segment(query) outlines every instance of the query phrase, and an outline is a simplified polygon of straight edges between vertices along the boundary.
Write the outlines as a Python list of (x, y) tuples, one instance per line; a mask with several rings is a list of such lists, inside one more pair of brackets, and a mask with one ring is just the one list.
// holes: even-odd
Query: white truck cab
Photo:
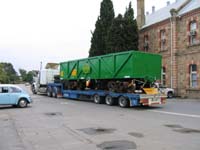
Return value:
[(39, 92), (40, 93), (46, 93), (47, 91), (47, 85), (48, 83), (52, 83), (54, 80), (54, 76), (59, 75), (59, 64), (55, 63), (47, 63), (46, 67), (45, 68), (45, 69), (40, 70), (40, 71), (37, 77), (34, 77), (34, 82), (32, 84), (31, 88), (33, 93), (36, 94)]

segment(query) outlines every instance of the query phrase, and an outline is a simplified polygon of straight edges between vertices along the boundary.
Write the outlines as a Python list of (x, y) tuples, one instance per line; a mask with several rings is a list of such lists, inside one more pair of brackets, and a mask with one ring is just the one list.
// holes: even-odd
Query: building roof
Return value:
[(184, 7), (179, 11), (179, 15), (182, 15), (186, 13), (191, 11), (192, 10), (196, 10), (194, 9), (200, 8), (200, 0), (191, 0), (191, 2), (190, 2)]
[(162, 21), (167, 19), (171, 17), (170, 10), (173, 9), (177, 9), (181, 8), (178, 13), (178, 15), (182, 15), (195, 9), (200, 8), (200, 0), (192, 0), (182, 8), (180, 7), (184, 5), (187, 0), (175, 0), (177, 1), (173, 3), (152, 13), (148, 15), (146, 15), (145, 20), (145, 25), (141, 28), (144, 28), (154, 24)]

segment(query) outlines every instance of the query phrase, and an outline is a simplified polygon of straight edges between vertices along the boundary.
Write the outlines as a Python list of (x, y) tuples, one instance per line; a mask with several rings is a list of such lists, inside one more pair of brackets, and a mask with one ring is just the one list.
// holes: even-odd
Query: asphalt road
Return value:
[(22, 109), (5, 106), (0, 106), (0, 150), (126, 150), (130, 149), (145, 150), (200, 150), (200, 101), (196, 100), (188, 100), (169, 99), (166, 105), (147, 108), (143, 108), (139, 107), (135, 108), (121, 108), (117, 106), (109, 106), (96, 104), (89, 102), (61, 99), (50, 98), (42, 95), (31, 95), (34, 102), (28, 108)]

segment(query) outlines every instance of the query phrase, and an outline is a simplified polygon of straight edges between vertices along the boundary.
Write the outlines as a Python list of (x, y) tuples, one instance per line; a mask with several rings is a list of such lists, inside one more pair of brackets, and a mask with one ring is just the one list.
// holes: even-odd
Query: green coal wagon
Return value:
[(60, 73), (61, 79), (66, 80), (70, 80), (91, 79), (122, 79), (126, 78), (142, 79), (146, 78), (147, 79), (160, 79), (161, 75), (161, 57), (160, 55), (147, 53), (136, 51), (129, 51), (125, 52), (115, 53), (111, 54), (94, 57), (70, 61), (60, 63)]

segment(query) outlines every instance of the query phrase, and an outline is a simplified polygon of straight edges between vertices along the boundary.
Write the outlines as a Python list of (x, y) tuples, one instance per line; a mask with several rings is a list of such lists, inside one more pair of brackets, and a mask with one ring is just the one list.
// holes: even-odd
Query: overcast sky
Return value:
[[(90, 47), (91, 33), (94, 29), (95, 23), (99, 14), (101, 0), (0, 0), (0, 62), (12, 62), (17, 72), (20, 67), (27, 70), (39, 69), (41, 61), (42, 62), (44, 67), (46, 62), (59, 62), (88, 57), (88, 52)], [(114, 5), (115, 15), (124, 14), (125, 8), (129, 5), (130, 0), (112, 0)], [(146, 11), (151, 12), (151, 7), (154, 5), (158, 11), (158, 9), (166, 6), (167, 0), (146, 0)], [(136, 13), (136, 0), (131, 0), (135, 13)], [(170, 0), (172, 4), (176, 0)]]

